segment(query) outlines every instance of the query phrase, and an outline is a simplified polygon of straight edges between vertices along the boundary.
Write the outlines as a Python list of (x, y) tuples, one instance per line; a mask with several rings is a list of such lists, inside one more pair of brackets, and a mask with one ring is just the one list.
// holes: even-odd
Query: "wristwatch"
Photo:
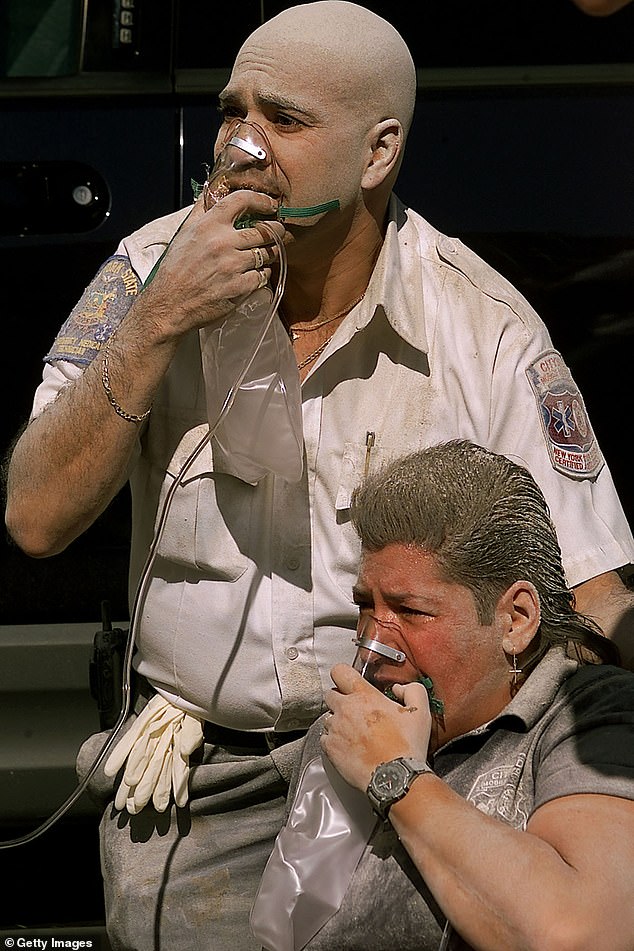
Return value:
[(414, 758), (399, 757), (390, 761), (380, 764), (375, 768), (366, 791), (368, 797), (374, 810), (382, 820), (387, 819), (388, 812), (392, 804), (403, 798), (407, 793), (416, 777), (424, 773), (433, 771), (425, 761)]

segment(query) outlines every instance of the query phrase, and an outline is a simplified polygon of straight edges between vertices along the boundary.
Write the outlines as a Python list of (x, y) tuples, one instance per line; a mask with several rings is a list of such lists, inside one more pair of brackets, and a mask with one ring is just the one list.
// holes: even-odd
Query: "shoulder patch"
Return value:
[(542, 427), (553, 468), (565, 474), (579, 479), (596, 477), (603, 466), (604, 461), (589, 420), (583, 399), (561, 355), (554, 349), (541, 354), (525, 371), (536, 398), (541, 417)]
[(108, 259), (102, 266), (85, 291), (59, 332), (51, 349), (44, 359), (46, 363), (55, 360), (63, 360), (82, 366), (89, 365), (121, 322), (138, 294), (142, 283), (125, 255), (115, 255)]

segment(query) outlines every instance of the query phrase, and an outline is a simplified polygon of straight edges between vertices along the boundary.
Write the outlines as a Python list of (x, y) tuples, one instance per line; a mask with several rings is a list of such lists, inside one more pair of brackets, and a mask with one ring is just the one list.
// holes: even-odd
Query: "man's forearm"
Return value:
[[(104, 389), (102, 378), (103, 358), (101, 353), (78, 379), (62, 388), (55, 400), (29, 424), (15, 446), (8, 469), (6, 523), (11, 536), (24, 551), (36, 558), (59, 553), (86, 529), (104, 510), (126, 481), (129, 463), (138, 434), (138, 424), (122, 418), (113, 408)], [(137, 333), (124, 322), (111, 346), (109, 357), (109, 376), (116, 399), (129, 414), (140, 415), (149, 405), (171, 358), (174, 346), (142, 344)]]

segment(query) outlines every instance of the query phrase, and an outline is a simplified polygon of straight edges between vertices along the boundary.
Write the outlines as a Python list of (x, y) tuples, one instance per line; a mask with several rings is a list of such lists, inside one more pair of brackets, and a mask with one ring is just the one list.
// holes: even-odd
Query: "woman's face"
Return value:
[(407, 655), (403, 664), (379, 660), (372, 681), (382, 690), (397, 682), (404, 683), (415, 680), (423, 673), (433, 680), (434, 694), (444, 705), (444, 722), (439, 728), (436, 746), (478, 726), (495, 716), (510, 700), (508, 660), (501, 644), (510, 623), (510, 616), (499, 608), (491, 625), (482, 625), (478, 619), (476, 605), (469, 589), (442, 579), (432, 555), (416, 546), (392, 544), (376, 552), (364, 552), (353, 596), (360, 612), (359, 627), (375, 622), (370, 636)]

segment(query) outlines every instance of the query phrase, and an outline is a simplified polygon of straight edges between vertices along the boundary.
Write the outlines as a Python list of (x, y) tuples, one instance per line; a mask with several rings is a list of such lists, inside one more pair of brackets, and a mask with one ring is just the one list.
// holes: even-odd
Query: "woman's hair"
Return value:
[(377, 551), (390, 544), (412, 545), (433, 555), (444, 580), (468, 587), (474, 598), (481, 624), (491, 624), (499, 597), (517, 580), (531, 581), (539, 594), (541, 614), (536, 650), (528, 664), (531, 668), (554, 644), (566, 645), (582, 661), (618, 663), (618, 650), (591, 620), (574, 611), (574, 596), (566, 582), (558, 541), (545, 498), (528, 470), (499, 455), (467, 441), (455, 440), (418, 451), (394, 461), (366, 479), (353, 494), (350, 517), (366, 551)]

